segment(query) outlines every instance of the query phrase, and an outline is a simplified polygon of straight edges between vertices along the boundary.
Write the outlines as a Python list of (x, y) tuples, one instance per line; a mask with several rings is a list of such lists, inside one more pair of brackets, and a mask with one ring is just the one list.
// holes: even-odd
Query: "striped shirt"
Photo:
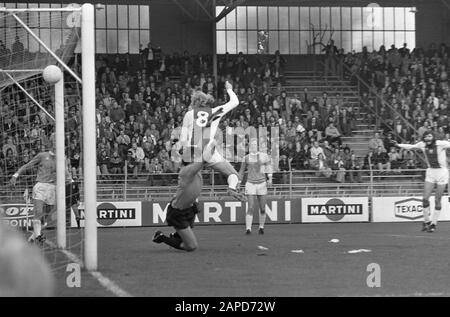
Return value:
[(422, 151), (425, 155), (425, 157), (428, 168), (447, 168), (447, 159), (446, 150), (450, 148), (450, 142), (441, 140), (437, 140), (432, 146), (428, 146), (425, 142), (421, 141), (413, 145), (407, 144), (398, 144), (399, 147), (404, 149), (411, 150), (417, 149)]
[[(208, 143), (212, 142), (217, 132), (220, 120), (224, 115), (239, 105), (239, 101), (232, 89), (227, 90), (230, 100), (224, 105), (209, 109), (197, 109), (188, 111), (184, 117), (180, 137), (180, 143), (182, 147), (189, 147), (198, 144), (200, 138), (207, 139)], [(207, 138), (202, 136), (204, 132), (209, 133)], [(194, 130), (196, 134), (200, 134), (200, 136), (194, 138)], [(200, 132), (197, 130), (200, 129)]]

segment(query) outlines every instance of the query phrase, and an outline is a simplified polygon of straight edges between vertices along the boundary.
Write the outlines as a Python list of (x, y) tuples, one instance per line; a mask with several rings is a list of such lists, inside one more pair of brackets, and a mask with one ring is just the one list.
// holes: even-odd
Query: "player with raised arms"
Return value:
[[(423, 198), (423, 205), (424, 221), (422, 227), (422, 231), (433, 232), (435, 231), (442, 207), (441, 203), (441, 199), (449, 180), (449, 173), (447, 165), (447, 159), (446, 150), (450, 148), (450, 142), (441, 140), (436, 140), (432, 131), (426, 131), (423, 135), (421, 141), (413, 145), (409, 144), (400, 144), (396, 143), (395, 145), (403, 149), (412, 150), (421, 150), (424, 154), (427, 167), (426, 171)], [(430, 220), (430, 202), (429, 200), (434, 189), (436, 184), (435, 199), (435, 208), (431, 213), (432, 215)]]
[(245, 201), (245, 196), (238, 191), (239, 175), (229, 162), (217, 151), (215, 137), (221, 118), (240, 104), (237, 95), (233, 92), (231, 83), (226, 82), (225, 86), (230, 99), (226, 104), (213, 108), (214, 98), (199, 91), (194, 92), (192, 98), (191, 109), (185, 114), (179, 142), (179, 146), (182, 150), (183, 164), (179, 173), (179, 182), (177, 192), (167, 208), (166, 220), (169, 226), (175, 227), (176, 233), (166, 236), (160, 231), (156, 232), (153, 239), (154, 243), (164, 243), (174, 248), (193, 252), (198, 246), (197, 240), (192, 229), (196, 215), (199, 211), (196, 203), (202, 189), (203, 183), (201, 172), (204, 167), (210, 167), (227, 176), (228, 193), (235, 198)]

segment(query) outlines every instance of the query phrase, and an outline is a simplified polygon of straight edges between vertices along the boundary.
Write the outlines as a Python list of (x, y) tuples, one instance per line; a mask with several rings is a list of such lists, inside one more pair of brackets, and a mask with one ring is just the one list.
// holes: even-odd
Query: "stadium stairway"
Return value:
[(327, 80), (321, 75), (314, 71), (296, 70), (291, 70), (285, 72), (285, 85), (283, 86), (289, 95), (297, 94), (299, 96), (303, 96), (305, 88), (307, 88), (309, 98), (317, 97), (320, 98), (325, 91), (329, 97), (334, 97), (338, 92), (344, 99), (344, 103), (349, 106), (353, 106), (356, 116), (356, 121), (355, 128), (352, 132), (351, 136), (342, 137), (343, 144), (349, 146), (353, 151), (357, 157), (362, 158), (366, 156), (368, 149), (368, 141), (372, 138), (376, 127), (367, 120), (367, 114), (361, 107), (358, 94), (358, 89), (347, 80), (341, 80), (335, 76), (329, 76)]
[[(373, 136), (376, 131), (376, 126), (367, 119), (368, 115), (361, 106), (358, 91), (358, 87), (354, 85), (348, 80), (342, 80), (335, 76), (329, 76), (326, 80), (322, 73), (312, 70), (306, 70), (308, 67), (293, 63), (288, 66), (289, 70), (285, 72), (285, 83), (282, 87), (291, 95), (296, 94), (301, 98), (306, 87), (308, 90), (308, 98), (316, 97), (320, 98), (325, 91), (331, 99), (338, 93), (344, 98), (344, 104), (353, 106), (356, 116), (356, 123), (351, 135), (342, 137), (343, 145), (347, 145), (355, 154), (362, 161), (367, 154), (369, 141)], [(390, 184), (394, 183), (398, 184), (399, 188), (407, 184), (405, 192), (417, 192), (423, 179), (422, 173), (418, 172), (412, 172), (405, 175), (399, 175), (397, 172), (390, 175), (379, 175), (375, 173), (373, 180), (374, 183), (378, 183), (378, 187), (374, 194), (388, 193), (392, 189), (388, 185), (385, 189), (383, 184)], [(313, 184), (322, 185), (330, 184), (330, 179), (320, 176), (315, 173), (304, 173), (292, 177), (292, 184)], [(370, 183), (370, 177), (367, 173), (363, 173), (362, 180), (364, 184)], [(348, 192), (355, 192), (355, 187)]]

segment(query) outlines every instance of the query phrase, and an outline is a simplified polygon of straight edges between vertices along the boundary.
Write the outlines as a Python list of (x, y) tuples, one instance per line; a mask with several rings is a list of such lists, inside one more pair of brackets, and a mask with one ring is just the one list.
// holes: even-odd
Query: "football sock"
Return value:
[(35, 239), (36, 237), (34, 231), (28, 239), (28, 241), (31, 241)]
[(33, 230), (35, 237), (37, 237), (41, 235), (41, 227), (42, 225), (40, 220), (33, 220)]
[(264, 228), (265, 223), (266, 219), (266, 213), (260, 212), (259, 215), (259, 228)]
[(249, 214), (247, 213), (245, 218), (246, 220), (246, 230), (251, 230), (251, 228), (253, 220), (253, 214)]
[(237, 189), (237, 185), (239, 181), (239, 179), (237, 175), (236, 174), (232, 174), (228, 176), (227, 181), (229, 188), (236, 190)]
[(438, 219), (439, 221), (439, 217), (441, 210), (441, 209), (435, 209), (432, 216), (432, 224), (437, 225)]
[(424, 209), (423, 207), (424, 222), (430, 222), (430, 207), (425, 207)]

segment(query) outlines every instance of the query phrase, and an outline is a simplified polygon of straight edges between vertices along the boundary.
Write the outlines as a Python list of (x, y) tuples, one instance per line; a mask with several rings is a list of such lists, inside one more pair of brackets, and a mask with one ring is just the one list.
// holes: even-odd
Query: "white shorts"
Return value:
[(267, 195), (267, 182), (257, 183), (255, 183), (247, 182), (245, 186), (245, 194), (248, 195)]
[(55, 184), (46, 183), (42, 183), (38, 182), (33, 188), (33, 193), (32, 198), (36, 200), (40, 200), (44, 202), (45, 204), (50, 205), (55, 205), (56, 203), (56, 188)]
[(431, 183), (439, 185), (447, 185), (449, 180), (449, 173), (448, 169), (444, 168), (429, 168), (426, 170), (426, 174), (425, 181)]

